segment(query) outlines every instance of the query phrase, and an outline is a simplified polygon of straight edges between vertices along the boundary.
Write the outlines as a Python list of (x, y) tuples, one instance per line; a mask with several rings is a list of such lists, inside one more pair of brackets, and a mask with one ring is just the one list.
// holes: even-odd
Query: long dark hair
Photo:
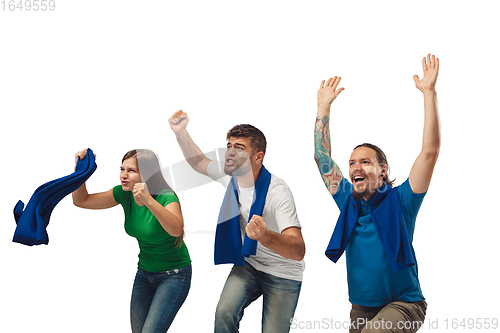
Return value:
[[(146, 183), (149, 193), (156, 196), (167, 190), (173, 192), (177, 198), (176, 194), (166, 181), (162, 173), (159, 161), (155, 153), (148, 149), (134, 149), (126, 153), (122, 158), (122, 162), (132, 157), (136, 158), (137, 163), (142, 182)], [(176, 246), (180, 247), (183, 241), (184, 231), (180, 236), (176, 237)]]
[(373, 144), (368, 143), (364, 143), (357, 146), (353, 149), (353, 151), (357, 149), (362, 147), (369, 148), (375, 151), (377, 156), (377, 159), (379, 163), (379, 165), (384, 166), (382, 165), (387, 165), (388, 169), (386, 174), (384, 174), (383, 181), (387, 183), (388, 183), (392, 188), (395, 181), (395, 179), (391, 180), (389, 180), (389, 174), (390, 170), (386, 155), (385, 154), (379, 147)]

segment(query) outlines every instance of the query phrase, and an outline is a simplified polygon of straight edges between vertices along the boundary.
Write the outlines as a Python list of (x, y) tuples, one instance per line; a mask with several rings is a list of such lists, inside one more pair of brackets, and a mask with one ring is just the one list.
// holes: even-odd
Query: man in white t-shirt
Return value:
[(257, 215), (249, 216), (254, 196), (255, 184), (263, 167), (262, 163), (266, 148), (266, 140), (264, 134), (252, 125), (236, 125), (227, 134), (227, 147), (224, 164), (208, 159), (192, 140), (186, 129), (189, 119), (186, 113), (179, 111), (173, 115), (169, 122), (185, 157), (194, 170), (210, 177), (227, 187), (233, 176), (237, 181), (237, 195), (239, 207), (239, 220), (242, 238), (246, 235), (257, 242), (256, 254), (245, 258), (243, 265), (234, 265), (227, 279), (217, 307), (215, 319), (215, 332), (238, 332), (239, 324), (242, 318), (244, 309), (263, 294), (263, 309), (262, 332), (276, 333), (289, 332), (291, 323), (298, 300), (304, 267), (305, 248), (292, 194), (284, 181), (272, 174), (263, 209), (262, 216)]

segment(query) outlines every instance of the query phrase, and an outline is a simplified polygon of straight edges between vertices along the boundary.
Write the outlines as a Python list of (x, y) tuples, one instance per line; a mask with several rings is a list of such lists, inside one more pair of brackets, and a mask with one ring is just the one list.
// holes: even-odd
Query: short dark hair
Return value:
[(248, 124), (241, 124), (235, 126), (228, 131), (226, 139), (228, 140), (232, 137), (243, 137), (250, 138), (252, 146), (258, 152), (262, 151), (265, 155), (267, 143), (266, 139), (264, 135), (260, 130), (253, 126)]
[(358, 148), (363, 148), (361, 147), (369, 148), (375, 151), (376, 153), (377, 159), (380, 165), (386, 165), (388, 166), (388, 170), (386, 174), (384, 175), (383, 180), (387, 183), (388, 183), (392, 188), (395, 181), (395, 179), (391, 180), (389, 180), (389, 172), (390, 170), (386, 155), (385, 154), (379, 147), (373, 144), (368, 143), (364, 143), (357, 146), (353, 149), (353, 151), (357, 149)]

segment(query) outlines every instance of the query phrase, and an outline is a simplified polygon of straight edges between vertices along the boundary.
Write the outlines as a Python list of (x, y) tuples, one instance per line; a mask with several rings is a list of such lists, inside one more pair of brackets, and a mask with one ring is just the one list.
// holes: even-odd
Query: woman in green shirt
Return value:
[[(73, 193), (73, 201), (76, 206), (89, 209), (105, 209), (121, 204), (125, 214), (125, 230), (131, 236), (137, 238), (140, 248), (138, 268), (133, 287), (131, 301), (131, 324), (133, 333), (166, 332), (188, 294), (191, 280), (191, 262), (187, 248), (183, 240), (183, 219), (178, 198), (163, 178), (157, 157), (152, 151), (144, 149), (130, 151), (123, 157), (120, 172), (121, 184), (105, 192), (92, 194), (88, 194), (85, 184)], [(75, 154), (75, 162), (85, 157), (86, 149)]]

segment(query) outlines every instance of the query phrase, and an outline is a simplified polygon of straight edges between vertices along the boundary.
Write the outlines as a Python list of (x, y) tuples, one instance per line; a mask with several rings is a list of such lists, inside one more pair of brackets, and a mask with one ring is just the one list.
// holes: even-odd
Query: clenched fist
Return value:
[(145, 183), (135, 183), (134, 187), (132, 192), (137, 205), (142, 206), (144, 206), (150, 198), (152, 198), (147, 188), (147, 184)]
[(249, 238), (254, 240), (261, 241), (266, 238), (268, 230), (266, 224), (264, 220), (261, 216), (255, 215), (253, 215), (246, 227), (246, 232)]

